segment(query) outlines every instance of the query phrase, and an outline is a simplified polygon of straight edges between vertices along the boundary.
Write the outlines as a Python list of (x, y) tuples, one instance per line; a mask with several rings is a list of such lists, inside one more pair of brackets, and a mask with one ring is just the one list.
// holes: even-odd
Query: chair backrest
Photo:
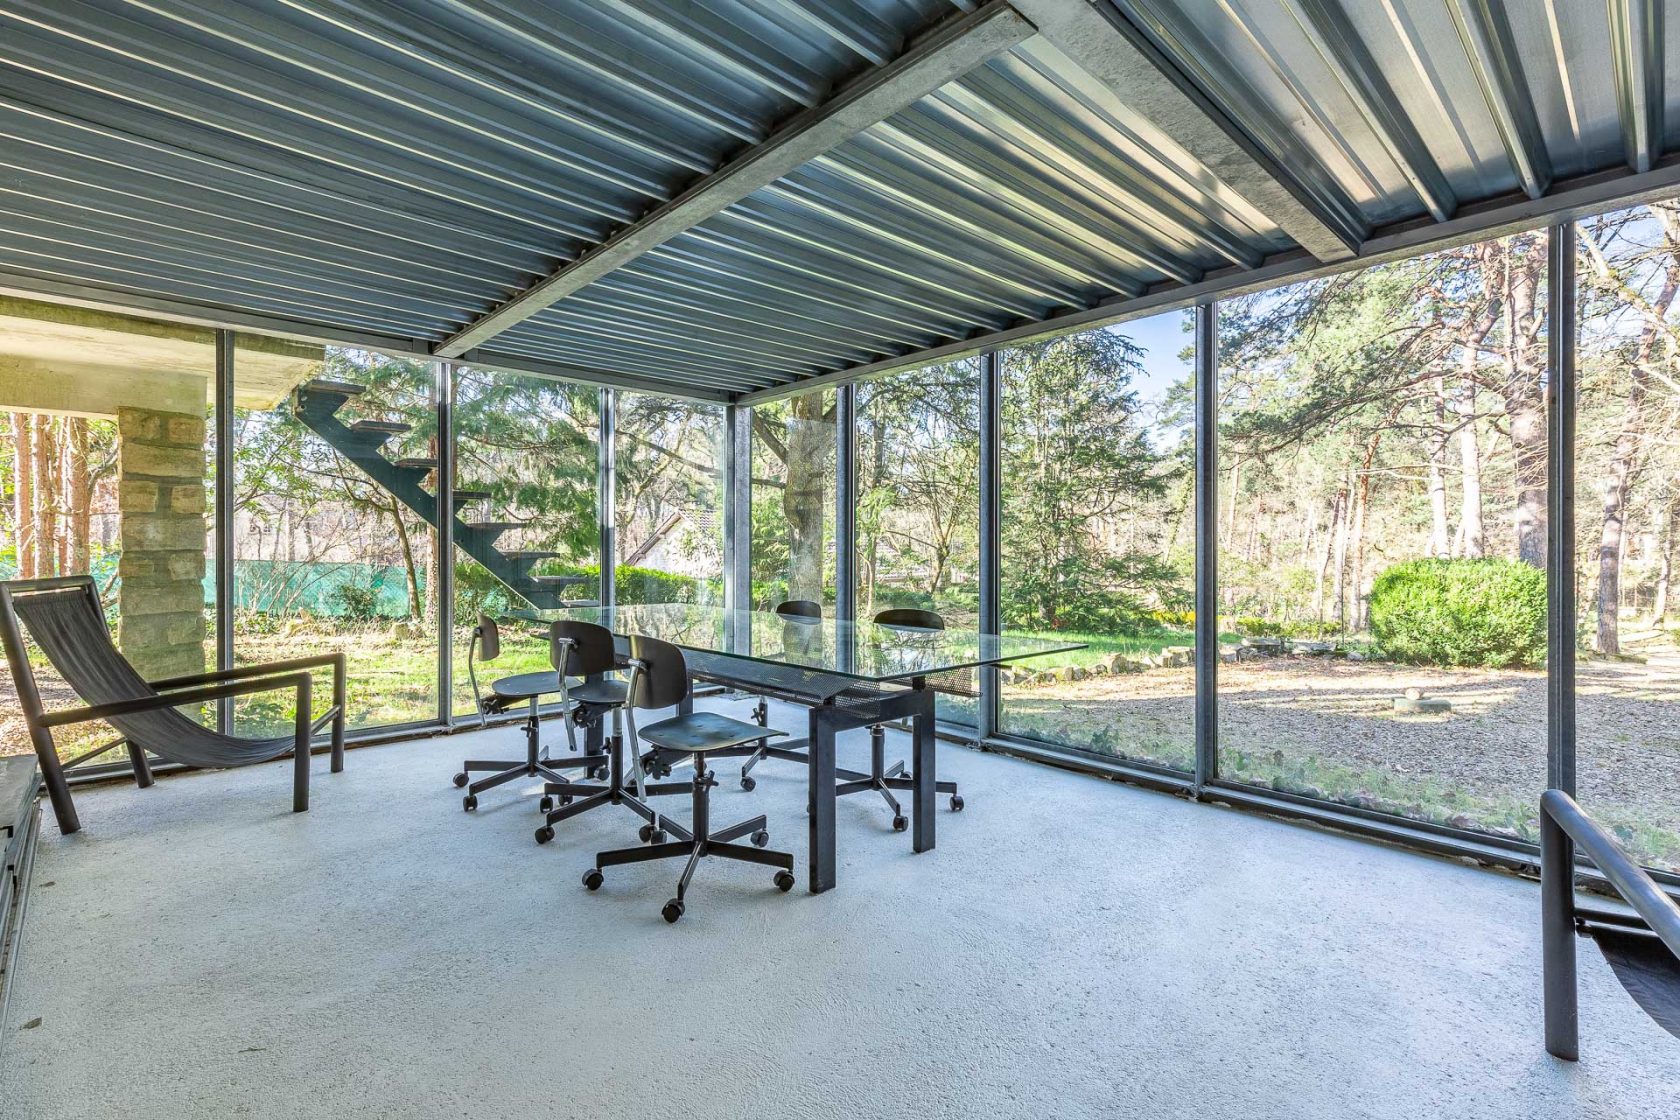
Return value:
[(611, 671), (617, 665), (613, 633), (605, 627), (593, 623), (571, 620), (556, 620), (549, 627), (550, 657), (552, 666), (564, 675), (584, 677)]
[[(18, 620), (22, 621), (33, 641), (84, 704), (91, 706), (154, 696), (158, 694), (114, 645), (92, 577), (64, 577), (5, 582), (0, 624), (22, 706), (31, 725), (43, 711), (32, 668), (28, 664)], [(153, 749), (170, 748), (170, 757), (201, 765), (194, 751), (206, 730), (174, 708), (111, 717), (107, 722), (133, 743)]]
[(944, 630), (947, 626), (942, 616), (934, 611), (915, 608), (888, 608), (877, 613), (872, 620), (879, 625), (901, 628), (931, 630)]
[(779, 604), (775, 609), (775, 613), (784, 617), (811, 619), (822, 619), (822, 610), (820, 604), (809, 600), (790, 600)]
[(496, 621), (486, 613), (480, 612), (474, 635), (479, 642), (479, 660), (488, 662), (497, 658), (500, 653), (499, 627)]
[(679, 648), (667, 642), (641, 635), (630, 635), (627, 640), (629, 658), (645, 663), (646, 668), (633, 672), (631, 693), (627, 701), (634, 707), (642, 709), (666, 708), (679, 703), (688, 694), (689, 682), (685, 660)]

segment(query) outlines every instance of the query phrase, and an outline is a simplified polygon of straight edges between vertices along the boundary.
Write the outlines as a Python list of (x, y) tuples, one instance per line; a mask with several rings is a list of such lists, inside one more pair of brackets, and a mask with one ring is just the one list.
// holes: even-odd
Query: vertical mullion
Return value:
[[(233, 535), (234, 483), (233, 413), (236, 335), (231, 330), (221, 329), (216, 332), (214, 401), (215, 419), (215, 478), (213, 544), (215, 563), (215, 667), (219, 670), (232, 669), (234, 662), (234, 621), (235, 591), (233, 565), (234, 539)], [(233, 700), (224, 698), (217, 702), (217, 729), (224, 734), (231, 734), (233, 721)]]
[(1576, 441), (1576, 345), (1577, 341), (1576, 276), (1576, 231), (1573, 221), (1562, 221), (1549, 228), (1547, 272), (1548, 292), (1548, 520), (1548, 785), (1572, 795), (1576, 793), (1575, 650), (1576, 646), (1574, 464)]
[(599, 600), (602, 607), (613, 607), (616, 602), (616, 461), (615, 449), (617, 389), (601, 388), (599, 395), (598, 462)]
[(723, 483), (724, 547), (724, 583), (725, 607), (731, 609), (751, 609), (751, 407), (732, 404), (725, 407), (725, 437)]
[(837, 387), (835, 408), (836, 432), (836, 480), (835, 503), (836, 595), (835, 618), (848, 622), (855, 618), (857, 557), (855, 489), (856, 484), (856, 382), (848, 382)]
[[(1001, 356), (996, 350), (987, 350), (980, 356), (979, 407), (979, 629), (987, 633), (1001, 633), (1000, 575), (1001, 473)], [(982, 742), (996, 734), (999, 725), (1001, 699), (997, 668), (988, 666), (980, 671), (979, 685), (978, 736)]]
[(454, 363), (447, 361), (433, 362), (434, 397), (436, 408), (436, 492), (438, 505), (435, 540), (437, 556), (435, 561), (438, 632), (438, 714), (440, 722), (448, 726), (453, 720), (453, 686), (452, 645), (454, 629), (453, 575), (454, 559), (454, 476), (455, 472), (454, 419)]
[(1195, 702), (1194, 706), (1195, 784), (1197, 791), (1218, 776), (1217, 707), (1218, 626), (1217, 611), (1217, 370), (1217, 302), (1207, 301), (1195, 307), (1195, 405), (1194, 428), (1195, 450), (1194, 509), (1195, 535)]

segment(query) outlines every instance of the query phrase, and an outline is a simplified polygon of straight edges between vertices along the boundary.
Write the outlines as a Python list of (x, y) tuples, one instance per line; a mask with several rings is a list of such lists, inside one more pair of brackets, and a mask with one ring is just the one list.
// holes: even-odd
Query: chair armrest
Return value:
[(274, 690), (291, 689), (306, 689), (311, 682), (307, 672), (293, 672), (285, 675), (218, 684), (177, 692), (45, 713), (37, 721), (41, 727), (53, 727), (149, 711)]
[(345, 655), (341, 653), (329, 653), (255, 665), (242, 666), (190, 675), (166, 678), (148, 682), (153, 689), (164, 690), (221, 681), (230, 681), (331, 665), (340, 677), (345, 671)]

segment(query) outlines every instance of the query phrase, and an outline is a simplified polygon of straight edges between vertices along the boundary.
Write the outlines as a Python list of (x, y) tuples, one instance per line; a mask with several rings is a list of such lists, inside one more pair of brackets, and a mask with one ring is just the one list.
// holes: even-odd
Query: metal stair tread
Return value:
[(405, 457), (394, 460), (394, 465), (400, 468), (431, 470), (437, 468), (438, 462), (436, 458), (420, 457)]
[(401, 422), (366, 419), (353, 421), (348, 427), (353, 432), (377, 432), (395, 434), (401, 434), (412, 430), (413, 425)]
[(315, 393), (340, 395), (345, 397), (360, 395), (366, 391), (366, 386), (345, 382), (341, 382), (328, 379), (312, 379), (299, 386), (300, 391)]

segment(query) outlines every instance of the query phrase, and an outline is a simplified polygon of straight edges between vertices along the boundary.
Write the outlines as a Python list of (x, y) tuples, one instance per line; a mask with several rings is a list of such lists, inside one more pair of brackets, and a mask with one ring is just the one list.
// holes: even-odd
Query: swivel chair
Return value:
[[(671, 707), (684, 701), (691, 685), (682, 651), (669, 643), (642, 636), (629, 637), (629, 699), (623, 710), (632, 752), (639, 757), (643, 741), (651, 745), (654, 762), (664, 767), (693, 758), (691, 835), (661, 842), (662, 831), (678, 832), (657, 814), (642, 831), (644, 846), (599, 852), (594, 866), (583, 875), (583, 884), (593, 892), (604, 883), (603, 867), (685, 856), (687, 860), (674, 896), (661, 909), (666, 922), (675, 923), (685, 914), (687, 892), (700, 860), (710, 856), (779, 868), (773, 881), (778, 890), (788, 892), (795, 884), (792, 853), (764, 850), (769, 838), (764, 814), (712, 832), (708, 790), (717, 783), (703, 762), (708, 753), (786, 733), (712, 712), (692, 712), (661, 720), (638, 732), (634, 711)], [(740, 837), (748, 837), (752, 846), (732, 842)]]
[[(466, 760), (453, 780), (457, 788), (466, 787), (462, 809), (471, 812), (478, 808), (478, 793), (524, 777), (541, 777), (550, 783), (564, 783), (568, 780), (560, 770), (581, 767), (603, 774), (610, 761), (605, 754), (590, 753), (562, 761), (549, 757), (540, 745), (540, 697), (559, 693), (567, 703), (565, 677), (553, 670), (519, 674), (491, 681), (489, 698), (482, 695), (476, 675), (477, 662), (492, 662), (502, 655), (499, 628), (493, 617), (481, 612), (469, 642), (468, 670), (481, 725), (488, 726), (488, 714), (505, 711), (518, 704), (527, 704), (527, 713), (523, 725), (527, 748), (524, 760)], [(577, 750), (570, 723), (572, 712), (565, 712), (571, 749)], [(540, 806), (546, 812), (553, 804), (546, 791)], [(490, 776), (471, 781), (472, 773), (491, 770)]]

